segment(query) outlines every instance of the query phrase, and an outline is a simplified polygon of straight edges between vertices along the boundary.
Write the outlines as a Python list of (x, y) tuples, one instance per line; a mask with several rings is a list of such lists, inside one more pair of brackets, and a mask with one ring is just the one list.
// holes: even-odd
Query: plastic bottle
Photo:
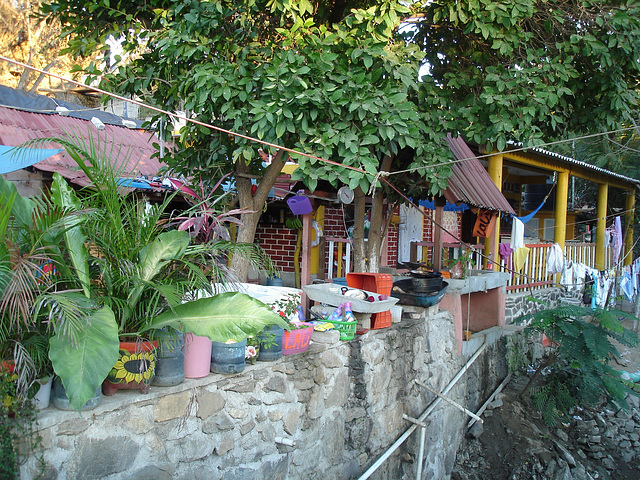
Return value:
[(346, 302), (344, 305), (344, 310), (345, 312), (344, 317), (344, 321), (347, 322), (352, 322), (356, 321), (356, 319), (352, 311), (350, 302)]
[(327, 322), (338, 321), (342, 321), (342, 311), (343, 305), (340, 305), (340, 306), (336, 308), (326, 320)]

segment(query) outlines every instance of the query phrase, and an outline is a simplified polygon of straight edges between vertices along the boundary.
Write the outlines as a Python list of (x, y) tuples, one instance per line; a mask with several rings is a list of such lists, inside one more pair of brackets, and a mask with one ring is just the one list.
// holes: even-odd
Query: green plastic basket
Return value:
[(338, 330), (340, 334), (340, 340), (346, 341), (351, 340), (354, 338), (356, 330), (357, 321), (351, 321), (347, 322), (339, 321), (330, 321), (329, 323), (333, 324), (336, 330)]

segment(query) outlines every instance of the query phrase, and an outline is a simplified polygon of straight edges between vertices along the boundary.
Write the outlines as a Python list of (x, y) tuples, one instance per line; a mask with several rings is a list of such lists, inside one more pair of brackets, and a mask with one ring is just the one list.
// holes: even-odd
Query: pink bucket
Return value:
[(186, 378), (200, 378), (205, 377), (210, 373), (210, 369), (212, 342), (208, 337), (202, 337), (187, 333), (184, 338), (184, 369)]

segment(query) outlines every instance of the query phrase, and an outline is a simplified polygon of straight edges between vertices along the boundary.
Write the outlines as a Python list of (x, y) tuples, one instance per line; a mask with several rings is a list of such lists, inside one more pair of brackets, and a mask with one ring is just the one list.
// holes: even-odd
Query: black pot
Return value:
[(438, 290), (442, 288), (442, 277), (440, 272), (425, 272), (413, 270), (411, 272), (411, 283), (414, 291), (419, 292), (424, 292)]

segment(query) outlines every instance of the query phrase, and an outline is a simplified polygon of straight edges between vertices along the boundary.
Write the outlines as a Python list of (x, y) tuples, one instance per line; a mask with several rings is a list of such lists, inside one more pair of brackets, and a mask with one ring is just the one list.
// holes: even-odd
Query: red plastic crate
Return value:
[(387, 328), (391, 326), (392, 322), (392, 316), (390, 310), (383, 312), (372, 314), (371, 319), (371, 329), (376, 329)]
[(392, 276), (390, 274), (378, 273), (347, 273), (346, 278), (348, 287), (369, 291), (370, 292), (377, 293), (390, 296), (393, 284)]

